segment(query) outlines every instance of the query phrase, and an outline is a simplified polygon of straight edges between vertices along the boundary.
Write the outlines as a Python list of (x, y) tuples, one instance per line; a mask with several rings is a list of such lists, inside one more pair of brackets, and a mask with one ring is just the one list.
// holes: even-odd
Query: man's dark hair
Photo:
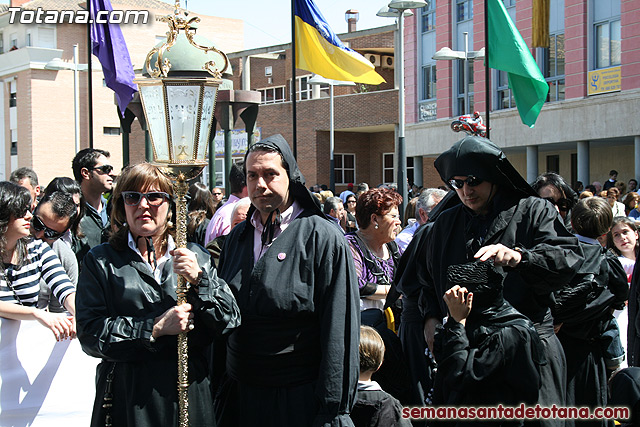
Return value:
[(50, 202), (52, 211), (57, 218), (69, 218), (68, 227), (72, 224), (78, 214), (77, 207), (73, 198), (72, 194), (59, 191), (53, 191), (55, 192), (45, 194), (38, 204), (35, 211), (37, 215), (39, 207)]
[(323, 207), (323, 213), (328, 214), (333, 210), (338, 210), (340, 204), (343, 204), (342, 200), (338, 197), (330, 197), (325, 200)]
[(572, 202), (572, 205), (577, 202), (578, 196), (574, 190), (570, 186), (563, 178), (562, 176), (556, 173), (552, 172), (547, 172), (537, 177), (536, 181), (531, 185), (534, 190), (539, 193), (540, 189), (547, 186), (551, 186), (559, 190), (563, 197), (567, 199)]
[(571, 224), (576, 233), (589, 238), (596, 238), (607, 233), (609, 230), (613, 221), (613, 215), (611, 207), (604, 198), (597, 197), (590, 197), (580, 200), (572, 210), (571, 215)]
[(271, 145), (263, 144), (258, 142), (249, 147), (247, 154), (247, 158), (249, 154), (255, 152), (259, 151), (264, 152), (276, 153), (280, 156), (281, 162), (282, 167), (286, 170), (288, 175), (290, 175), (290, 170), (288, 164), (281, 153)]
[(20, 183), (18, 182), (25, 178), (28, 178), (30, 182), (30, 185), (34, 188), (38, 186), (38, 178), (36, 173), (33, 169), (26, 167), (22, 167), (13, 171), (8, 180), (14, 183)]
[(618, 175), (618, 171), (614, 170), (612, 170), (609, 172), (609, 176), (616, 175)]
[(585, 186), (585, 191), (589, 191), (594, 194), (596, 194), (596, 190), (595, 186), (594, 186), (590, 184), (590, 185)]
[(636, 183), (636, 187), (638, 183), (638, 181), (634, 178), (630, 178), (628, 182), (631, 182), (632, 181)]
[(110, 153), (104, 150), (92, 148), (87, 148), (78, 152), (75, 156), (72, 161), (72, 168), (74, 177), (78, 182), (82, 182), (82, 177), (81, 170), (84, 168), (90, 169), (89, 170), (95, 166), (97, 162), (97, 158), (102, 155), (108, 158), (110, 157)]
[(235, 194), (241, 193), (246, 185), (246, 177), (244, 173), (244, 161), (240, 161), (232, 165), (229, 176), (230, 193)]

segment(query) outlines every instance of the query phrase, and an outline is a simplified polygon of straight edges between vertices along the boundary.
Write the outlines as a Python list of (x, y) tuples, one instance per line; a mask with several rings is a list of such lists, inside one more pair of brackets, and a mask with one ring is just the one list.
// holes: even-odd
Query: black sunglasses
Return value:
[(556, 201), (551, 197), (547, 197), (544, 199), (548, 201), (559, 208), (557, 209), (563, 212), (567, 212), (572, 208), (573, 204), (570, 200), (565, 198), (561, 198)]
[(100, 166), (91, 168), (92, 172), (94, 170), (99, 170), (103, 173), (106, 174), (110, 174), (113, 170), (114, 169), (112, 165), (104, 165)]
[(48, 227), (44, 224), (40, 217), (34, 215), (32, 219), (32, 224), (33, 228), (36, 232), (40, 232), (44, 231), (44, 237), (48, 239), (53, 240), (60, 238), (67, 230), (63, 231), (64, 232), (59, 232)]
[(484, 182), (485, 181), (474, 176), (469, 176), (465, 179), (455, 179), (453, 178), (448, 181), (448, 184), (454, 189), (462, 189), (465, 183), (470, 187), (474, 187)]
[(160, 206), (165, 200), (170, 198), (169, 194), (162, 192), (153, 192), (143, 193), (132, 191), (123, 191), (122, 193), (124, 202), (126, 205), (133, 206), (137, 206), (141, 201), (143, 197), (146, 198), (150, 206)]
[(213, 192), (212, 195), (218, 196), (223, 194), (220, 192)]

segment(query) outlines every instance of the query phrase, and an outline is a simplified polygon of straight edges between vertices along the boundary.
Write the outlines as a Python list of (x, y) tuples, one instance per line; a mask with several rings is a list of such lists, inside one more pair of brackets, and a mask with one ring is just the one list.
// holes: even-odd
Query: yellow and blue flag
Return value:
[(295, 39), (296, 67), (318, 74), (328, 79), (378, 85), (386, 81), (375, 70), (374, 66), (363, 56), (344, 45), (329, 26), (325, 19), (312, 0), (295, 0)]

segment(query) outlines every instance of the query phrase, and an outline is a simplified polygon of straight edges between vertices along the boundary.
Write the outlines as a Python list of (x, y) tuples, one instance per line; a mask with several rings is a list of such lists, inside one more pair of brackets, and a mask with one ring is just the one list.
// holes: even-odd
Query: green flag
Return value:
[(508, 72), (509, 87), (512, 91), (522, 122), (530, 127), (533, 127), (548, 94), (549, 87), (521, 35), (512, 21), (501, 0), (487, 0), (489, 25), (488, 67)]

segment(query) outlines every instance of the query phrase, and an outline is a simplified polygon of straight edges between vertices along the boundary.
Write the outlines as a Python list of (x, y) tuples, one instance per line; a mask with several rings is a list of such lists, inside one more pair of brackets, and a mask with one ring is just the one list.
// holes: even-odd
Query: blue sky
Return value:
[[(222, 17), (240, 19), (245, 22), (245, 49), (249, 49), (291, 42), (291, 20), (290, 16), (291, 2), (287, 0), (187, 0), (187, 8), (195, 13)], [(347, 25), (344, 14), (349, 9), (357, 9), (360, 14), (357, 26), (358, 30), (394, 24), (395, 20), (391, 18), (381, 18), (376, 16), (377, 11), (386, 4), (384, 0), (315, 0), (316, 4), (334, 31), (339, 34), (347, 32)], [(180, 4), (185, 7), (184, 0)]]

